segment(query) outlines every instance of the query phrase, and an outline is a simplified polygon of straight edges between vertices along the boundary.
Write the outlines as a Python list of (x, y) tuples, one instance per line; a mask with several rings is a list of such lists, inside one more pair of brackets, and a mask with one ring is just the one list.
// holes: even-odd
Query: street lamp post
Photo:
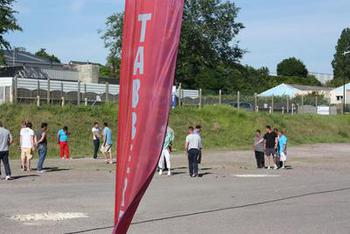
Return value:
[[(346, 79), (344, 74), (343, 79), (343, 114), (345, 114), (346, 102)], [(344, 58), (345, 57), (350, 54), (350, 51), (345, 51), (343, 54)]]

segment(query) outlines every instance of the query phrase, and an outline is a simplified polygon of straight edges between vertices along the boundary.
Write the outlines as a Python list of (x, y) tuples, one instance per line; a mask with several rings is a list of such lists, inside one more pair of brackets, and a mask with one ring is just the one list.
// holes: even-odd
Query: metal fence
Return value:
[(13, 81), (14, 93), (14, 99), (18, 102), (25, 103), (32, 102), (36, 102), (39, 104), (45, 102), (48, 104), (60, 103), (64, 105), (65, 103), (80, 104), (83, 102), (86, 104), (92, 103), (109, 102), (116, 102), (119, 94), (119, 86), (107, 84), (87, 84), (80, 82), (74, 82), (50, 80), (39, 80), (18, 78)]
[[(333, 105), (328, 97), (316, 94), (311, 94), (303, 96), (298, 96), (291, 98), (288, 96), (283, 96), (275, 97), (277, 96), (266, 97), (260, 96), (256, 94), (250, 95), (243, 94), (239, 91), (233, 94), (225, 95), (219, 90), (218, 95), (203, 95), (201, 90), (199, 90), (199, 98), (184, 98), (178, 102), (184, 106), (197, 106), (199, 107), (207, 105), (229, 105), (238, 109), (244, 109), (248, 111), (262, 112), (290, 114), (305, 113), (317, 113), (322, 114), (327, 106), (329, 109), (329, 114), (339, 114), (343, 112), (342, 105)], [(350, 105), (346, 105), (350, 108)]]
[[(44, 103), (49, 104), (58, 104), (63, 105), (68, 104), (85, 104), (85, 105), (102, 103), (107, 102), (112, 102), (116, 103), (118, 102), (120, 86), (118, 85), (106, 83), (104, 84), (76, 82), (51, 80), (16, 78), (0, 78), (0, 103), (10, 102), (27, 103), (36, 103), (38, 106)], [(174, 87), (173, 91), (179, 100), (194, 100), (199, 98), (199, 90), (194, 90), (182, 89)], [(6, 96), (10, 94), (10, 98)]]
[[(34, 103), (38, 105), (45, 104), (56, 104), (65, 105), (65, 103), (74, 104), (83, 104), (88, 105), (106, 102), (112, 102), (117, 103), (119, 96), (119, 85), (109, 84), (110, 83), (100, 84), (90, 83), (49, 80), (43, 80), (19, 78), (1, 78), (0, 83), (0, 104), (7, 102)], [(182, 89), (181, 87), (173, 87), (173, 96), (176, 96), (177, 105), (182, 106), (197, 106), (199, 107), (207, 105), (229, 105), (238, 109), (244, 109), (248, 111), (291, 114), (302, 113), (313, 113), (324, 112), (325, 107), (329, 107), (329, 114), (343, 113), (343, 105), (332, 105), (329, 98), (322, 95), (313, 94), (291, 98), (287, 96), (277, 97), (263, 97), (256, 94), (252, 95), (247, 95), (238, 91), (233, 94), (224, 94), (220, 91), (215, 95), (206, 95), (201, 89), (197, 90)], [(350, 105), (347, 105), (345, 111), (350, 109)]]

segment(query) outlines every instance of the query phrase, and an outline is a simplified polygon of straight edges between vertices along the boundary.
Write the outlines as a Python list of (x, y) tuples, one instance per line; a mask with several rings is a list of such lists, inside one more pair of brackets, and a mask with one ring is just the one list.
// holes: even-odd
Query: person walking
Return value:
[(57, 136), (58, 143), (60, 147), (60, 156), (61, 160), (63, 160), (65, 156), (67, 161), (68, 160), (70, 159), (70, 154), (69, 149), (68, 140), (70, 133), (68, 132), (68, 128), (69, 127), (65, 126), (63, 128), (58, 131)]
[[(10, 180), (11, 178), (11, 172), (9, 160), (9, 144), (10, 146), (13, 142), (13, 139), (11, 134), (10, 131), (5, 128), (4, 127), (2, 122), (0, 122), (0, 161), (1, 162), (3, 163), (5, 171), (6, 177), (5, 175), (5, 180)], [(0, 177), (1, 175), (1, 168), (0, 169)], [(0, 166), (1, 166), (1, 164), (0, 162)]]
[(105, 122), (104, 124), (103, 133), (103, 143), (101, 149), (102, 152), (105, 157), (105, 162), (111, 164), (113, 164), (112, 149), (113, 142), (112, 139), (112, 132), (110, 128), (108, 127), (108, 123)]
[(159, 175), (162, 175), (165, 166), (164, 163), (166, 160), (166, 164), (168, 169), (168, 174), (166, 175), (170, 176), (171, 174), (171, 164), (170, 155), (171, 151), (170, 148), (175, 136), (174, 133), (173, 129), (168, 126), (162, 150), (160, 158), (158, 165), (159, 169)]
[(263, 168), (265, 167), (264, 152), (264, 139), (261, 134), (261, 131), (258, 129), (255, 136), (254, 141), (253, 149), (255, 153), (256, 162), (257, 164), (257, 168)]
[(93, 158), (96, 159), (97, 159), (98, 155), (98, 153), (100, 146), (100, 130), (99, 123), (97, 122), (95, 122), (92, 128), (93, 142), (94, 149)]
[(278, 168), (282, 167), (281, 166), (280, 157), (279, 152), (280, 154), (279, 140), (280, 132), (278, 128), (274, 128), (273, 131), (275, 133), (276, 137), (276, 146), (275, 150), (274, 161)]
[(31, 170), (31, 161), (33, 157), (34, 146), (35, 142), (35, 135), (33, 129), (32, 131), (32, 126), (31, 122), (27, 122), (26, 124), (26, 128), (22, 128), (20, 132), (20, 138), (21, 158), (21, 163), (23, 171), (27, 171), (30, 172)]
[(42, 123), (41, 125), (41, 129), (37, 132), (36, 139), (36, 144), (38, 151), (39, 158), (37, 166), (37, 171), (40, 173), (46, 172), (43, 169), (43, 165), (47, 155), (47, 138), (48, 124), (46, 123)]
[[(201, 125), (196, 125), (195, 130), (194, 128), (194, 133), (199, 135), (201, 138)], [(198, 160), (198, 164), (201, 164), (202, 158), (202, 144), (200, 147), (197, 162)]]
[[(264, 135), (265, 145), (265, 153), (266, 157), (265, 162), (266, 160), (268, 164), (268, 168), (266, 169), (271, 169), (271, 166), (273, 166), (275, 170), (276, 168), (277, 170), (277, 166), (275, 162), (274, 161), (275, 152), (277, 148), (277, 137), (275, 132), (273, 132), (271, 126), (266, 126), (266, 134)], [(270, 165), (272, 164), (273, 162), (273, 165)]]
[(279, 142), (279, 159), (281, 163), (281, 168), (284, 169), (285, 169), (285, 164), (287, 160), (287, 145), (288, 139), (286, 135), (286, 130), (284, 129), (282, 129), (281, 133), (280, 131)]
[(189, 169), (189, 173), (191, 177), (197, 177), (198, 175), (198, 157), (201, 145), (201, 137), (197, 134), (194, 133), (194, 129), (191, 125), (188, 130), (188, 134), (189, 133), (186, 138), (185, 145), (185, 151), (187, 152), (188, 156)]

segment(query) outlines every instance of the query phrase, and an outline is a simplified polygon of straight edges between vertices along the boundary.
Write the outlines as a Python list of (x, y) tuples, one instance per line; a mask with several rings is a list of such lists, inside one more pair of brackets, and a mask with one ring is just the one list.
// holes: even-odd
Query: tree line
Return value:
[[(185, 4), (179, 50), (176, 68), (176, 83), (185, 88), (196, 89), (200, 88), (207, 93), (217, 93), (220, 89), (225, 93), (230, 94), (239, 90), (248, 94), (262, 91), (282, 83), (313, 85), (321, 85), (317, 79), (310, 75), (304, 63), (300, 60), (294, 57), (283, 60), (277, 66), (277, 76), (271, 76), (268, 68), (262, 67), (257, 69), (247, 65), (242, 65), (240, 62), (246, 51), (241, 48), (237, 40), (237, 36), (244, 27), (243, 22), (238, 22), (237, 18), (240, 9), (232, 2), (221, 0), (185, 0)], [(106, 19), (104, 30), (97, 30), (109, 51), (106, 64), (100, 68), (100, 76), (119, 79), (119, 70), (121, 55), (122, 42), (123, 12), (113, 14)], [(334, 79), (327, 85), (336, 86), (341, 84), (344, 80), (348, 82), (350, 78), (350, 55), (344, 55), (345, 51), (350, 50), (350, 28), (345, 28), (338, 41), (332, 65), (334, 70)], [(23, 29), (18, 25), (15, 16), (16, 12), (12, 8), (14, 0), (0, 0), (1, 12), (6, 12), (0, 15), (0, 50), (9, 49), (10, 45), (4, 38), (5, 34), (11, 31), (19, 31)], [(47, 53), (45, 49), (40, 49), (36, 55), (59, 63), (58, 57)]]

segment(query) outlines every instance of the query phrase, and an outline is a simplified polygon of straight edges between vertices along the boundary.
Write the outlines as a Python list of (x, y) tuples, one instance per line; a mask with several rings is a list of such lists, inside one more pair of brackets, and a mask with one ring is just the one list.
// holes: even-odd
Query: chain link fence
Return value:
[[(342, 105), (332, 105), (329, 98), (323, 95), (312, 94), (291, 98), (288, 96), (273, 96), (267, 97), (256, 95), (243, 94), (239, 91), (233, 94), (227, 95), (219, 91), (218, 95), (204, 95), (200, 89), (199, 91), (199, 96), (195, 98), (184, 98), (179, 101), (180, 105), (187, 106), (197, 106), (199, 107), (207, 105), (229, 105), (238, 109), (243, 109), (247, 111), (289, 114), (317, 113), (320, 114), (339, 114), (343, 112), (343, 108)], [(348, 106), (350, 111), (350, 105), (346, 105)]]
[(119, 85), (101, 84), (87, 84), (80, 82), (55, 81), (45, 80), (23, 79), (17, 78), (19, 79), (13, 79), (14, 98), (15, 102), (22, 103), (37, 103), (38, 106), (43, 103), (52, 104), (58, 104), (62, 105), (69, 104), (85, 104), (85, 105), (102, 103), (107, 102), (117, 102), (119, 93)]

